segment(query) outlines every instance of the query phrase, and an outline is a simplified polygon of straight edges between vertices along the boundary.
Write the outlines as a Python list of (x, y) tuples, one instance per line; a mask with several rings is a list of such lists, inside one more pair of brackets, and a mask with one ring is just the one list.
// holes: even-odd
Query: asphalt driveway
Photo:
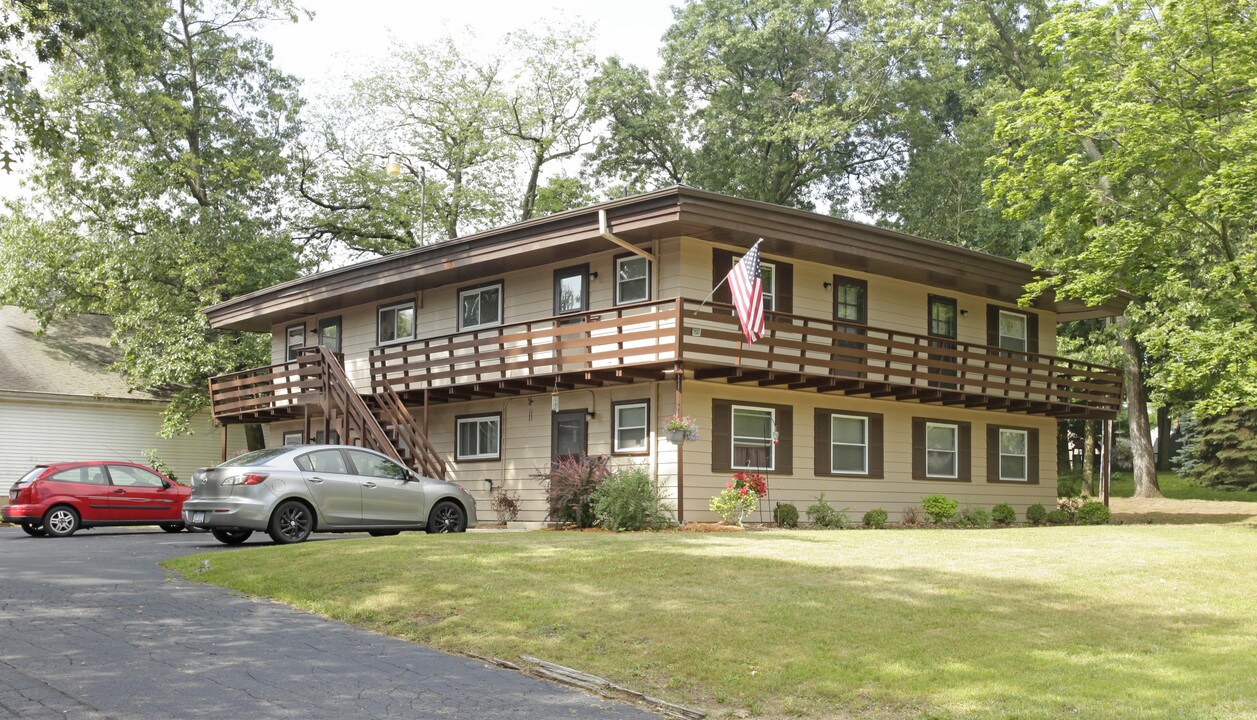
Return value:
[(135, 720), (181, 718), (299, 718), (337, 720), (345, 718), (650, 718), (654, 715), (502, 669), (386, 637), (275, 604), (241, 597), (225, 590), (170, 577), (157, 563), (172, 556), (207, 551), (232, 552), (205, 534), (93, 530), (65, 539), (29, 538), (16, 528), (0, 528), (0, 719), (31, 718)]

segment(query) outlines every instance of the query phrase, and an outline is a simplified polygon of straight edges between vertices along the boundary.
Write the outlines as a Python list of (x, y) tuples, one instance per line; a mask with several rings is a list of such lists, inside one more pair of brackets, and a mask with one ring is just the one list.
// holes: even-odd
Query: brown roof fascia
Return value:
[[(729, 244), (749, 246), (756, 237), (764, 237), (766, 253), (855, 269), (1015, 303), (1037, 274), (1029, 265), (1007, 259), (882, 228), (759, 201), (748, 200), (683, 186), (674, 186), (402, 252), (305, 277), (222, 302), (205, 310), (213, 327), (266, 332), (274, 324), (345, 306), (375, 301), (413, 291), (572, 258), (612, 248), (599, 234), (598, 211), (606, 210), (611, 230), (621, 237), (638, 243), (681, 234)], [(1056, 310), (1071, 319), (1119, 314), (1127, 301), (1120, 297), (1096, 309), (1074, 301), (1058, 302), (1046, 294), (1034, 303), (1037, 308)]]

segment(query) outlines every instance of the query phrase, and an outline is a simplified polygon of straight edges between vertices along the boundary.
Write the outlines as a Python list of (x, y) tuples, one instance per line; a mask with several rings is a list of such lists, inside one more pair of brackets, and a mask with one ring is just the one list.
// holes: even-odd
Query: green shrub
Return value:
[(1037, 526), (1044, 524), (1047, 519), (1047, 512), (1043, 505), (1038, 503), (1028, 506), (1026, 513), (1026, 519), (1029, 524)]
[(797, 507), (790, 503), (777, 503), (773, 513), (773, 519), (779, 528), (798, 528), (799, 514)]
[(1012, 506), (1006, 503), (1000, 503), (993, 507), (991, 513), (991, 517), (994, 522), (1001, 525), (1010, 525), (1016, 523), (1016, 513)]
[(878, 508), (866, 512), (863, 517), (863, 524), (865, 527), (879, 529), (885, 528), (889, 516), (885, 510)]
[(987, 528), (991, 526), (991, 517), (989, 512), (984, 508), (967, 508), (959, 513), (956, 521), (958, 525), (962, 527)]
[(667, 527), (673, 524), (671, 511), (664, 502), (660, 485), (645, 467), (629, 465), (617, 468), (611, 471), (592, 496), (593, 513), (602, 527), (616, 531), (637, 531)]
[(933, 494), (924, 498), (922, 502), (924, 512), (931, 522), (935, 524), (944, 524), (956, 517), (958, 505), (957, 501), (941, 494)]
[(1111, 518), (1110, 510), (1102, 502), (1092, 501), (1084, 504), (1079, 508), (1076, 517), (1077, 522), (1084, 525), (1101, 525), (1109, 523)]
[(573, 524), (581, 528), (592, 528), (596, 519), (592, 507), (592, 496), (605, 479), (608, 473), (606, 456), (565, 456), (534, 475), (545, 489), (549, 511), (548, 518), (554, 522)]
[(1085, 500), (1080, 497), (1058, 497), (1057, 508), (1065, 512), (1068, 516), (1071, 523), (1075, 521), (1077, 514), (1079, 508), (1084, 504)]
[(1046, 516), (1046, 522), (1051, 525), (1065, 525), (1072, 524), (1072, 520), (1068, 512), (1059, 508), (1048, 512)]
[(816, 498), (816, 503), (807, 508), (806, 513), (812, 523), (818, 527), (830, 529), (842, 529), (849, 527), (849, 521), (845, 513), (849, 509), (839, 510), (831, 506), (824, 498), (824, 492)]

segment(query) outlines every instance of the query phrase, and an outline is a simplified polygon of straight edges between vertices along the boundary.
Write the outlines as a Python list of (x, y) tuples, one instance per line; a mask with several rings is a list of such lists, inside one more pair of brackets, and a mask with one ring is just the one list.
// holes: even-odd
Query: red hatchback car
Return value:
[(0, 509), (4, 522), (19, 524), (28, 535), (39, 536), (66, 537), (81, 529), (102, 526), (137, 525), (158, 525), (169, 533), (183, 530), (182, 507), (191, 492), (191, 488), (180, 485), (145, 466), (129, 462), (93, 461), (64, 463), (38, 466), (15, 483), (9, 493), (10, 504)]

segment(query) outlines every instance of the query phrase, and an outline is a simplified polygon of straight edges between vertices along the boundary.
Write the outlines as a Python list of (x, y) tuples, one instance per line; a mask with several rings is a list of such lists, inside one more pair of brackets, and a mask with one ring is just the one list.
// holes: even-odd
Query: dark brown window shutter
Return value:
[(728, 285), (724, 281), (733, 265), (734, 252), (718, 248), (713, 248), (712, 287), (717, 289), (712, 298), (714, 302), (732, 304), (732, 299)]
[(1028, 455), (1027, 460), (1027, 480), (1031, 483), (1039, 483), (1039, 433), (1038, 429), (1028, 429), (1027, 450)]
[(971, 481), (972, 477), (971, 427), (969, 422), (957, 422), (958, 430), (958, 458), (957, 479), (961, 481)]
[(925, 440), (925, 420), (921, 418), (913, 418), (912, 423), (912, 478), (922, 480), (926, 479), (925, 462), (926, 445)]
[(1027, 314), (1027, 351), (1031, 353), (1039, 353), (1039, 318), (1037, 314), (1032, 312)]
[(791, 264), (775, 260), (770, 260), (775, 267), (776, 275), (776, 300), (775, 311), (785, 313), (793, 313), (793, 268)]
[(1000, 481), (1000, 469), (999, 438), (1000, 430), (999, 426), (992, 424), (987, 424), (987, 482)]
[(775, 412), (778, 436), (778, 442), (775, 453), (775, 473), (788, 475), (793, 473), (793, 408), (789, 406), (773, 405)]
[(831, 452), (831, 415), (833, 411), (826, 409), (816, 409), (814, 415), (814, 453), (815, 457), (814, 472), (818, 476), (832, 474), (831, 463), (832, 459)]
[(999, 347), (999, 317), (1000, 307), (992, 304), (987, 304), (987, 337), (986, 344), (991, 347)]
[(712, 471), (719, 473), (731, 472), (731, 457), (732, 453), (731, 424), (732, 420), (731, 411), (732, 402), (723, 400), (712, 400)]
[(868, 475), (872, 478), (884, 478), (884, 420), (882, 414), (870, 414), (868, 429)]

